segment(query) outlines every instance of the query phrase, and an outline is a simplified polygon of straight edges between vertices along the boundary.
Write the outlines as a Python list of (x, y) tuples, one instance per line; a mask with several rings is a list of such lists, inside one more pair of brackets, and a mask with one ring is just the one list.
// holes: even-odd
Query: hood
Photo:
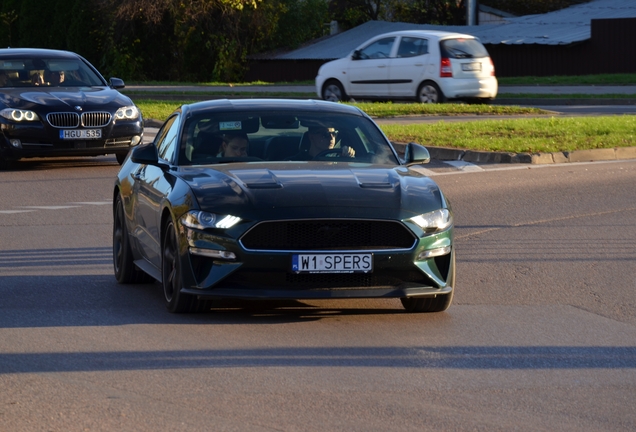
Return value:
[[(266, 164), (229, 164), (207, 168), (183, 168), (182, 177), (190, 186), (202, 209), (210, 212), (234, 214), (257, 219), (265, 218), (326, 217), (401, 218), (410, 217), (440, 208), (443, 201), (440, 190), (434, 181), (422, 174), (402, 166), (393, 167), (343, 163), (294, 163)], [(252, 216), (244, 215), (245, 211), (254, 212)]]
[(117, 91), (108, 87), (54, 87), (50, 88), (42, 87), (30, 87), (26, 88), (10, 88), (4, 89), (0, 96), (0, 100), (2, 104), (8, 107), (27, 109), (33, 109), (37, 106), (49, 112), (60, 110), (71, 110), (75, 111), (74, 106), (81, 106), (83, 110), (87, 110), (94, 106), (101, 110), (108, 109), (110, 104), (119, 107), (133, 104), (131, 100)]

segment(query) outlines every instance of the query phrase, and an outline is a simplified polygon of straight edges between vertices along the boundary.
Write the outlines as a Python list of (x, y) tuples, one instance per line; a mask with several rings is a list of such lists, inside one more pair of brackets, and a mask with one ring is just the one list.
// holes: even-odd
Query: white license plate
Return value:
[(292, 257), (292, 271), (296, 273), (368, 273), (373, 271), (373, 254), (294, 254)]
[(465, 71), (481, 71), (483, 65), (479, 62), (474, 62), (472, 63), (463, 63), (462, 66), (462, 70)]
[(60, 131), (60, 139), (66, 140), (89, 139), (100, 139), (102, 136), (102, 129), (65, 129)]

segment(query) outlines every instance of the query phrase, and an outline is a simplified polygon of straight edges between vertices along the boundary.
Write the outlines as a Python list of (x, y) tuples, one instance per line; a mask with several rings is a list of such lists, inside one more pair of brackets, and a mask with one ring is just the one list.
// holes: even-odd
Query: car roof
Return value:
[(404, 30), (400, 31), (397, 31), (386, 33), (374, 37), (371, 39), (377, 39), (382, 37), (393, 36), (419, 36), (437, 39), (456, 38), (463, 38), (476, 39), (476, 37), (471, 35), (453, 32), (438, 31), (430, 30)]
[(46, 57), (48, 58), (53, 57), (57, 58), (74, 59), (81, 57), (77, 54), (69, 51), (35, 48), (4, 48), (0, 50), (0, 56), (5, 58), (9, 57), (38, 58)]
[(361, 110), (356, 107), (332, 102), (316, 100), (276, 99), (220, 99), (218, 100), (210, 100), (184, 105), (181, 108), (184, 113), (195, 114), (205, 112), (252, 111), (261, 110), (265, 109), (274, 111), (288, 111), (293, 112), (298, 111), (342, 114), (366, 116)]

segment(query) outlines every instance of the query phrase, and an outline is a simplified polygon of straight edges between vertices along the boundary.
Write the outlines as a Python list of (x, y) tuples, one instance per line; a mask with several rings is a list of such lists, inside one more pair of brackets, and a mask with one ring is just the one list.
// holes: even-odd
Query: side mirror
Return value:
[(361, 56), (360, 55), (360, 50), (355, 50), (352, 55), (352, 60), (360, 60)]
[(405, 164), (408, 165), (421, 164), (425, 164), (430, 162), (430, 154), (428, 150), (423, 146), (413, 142), (407, 144), (405, 151)]
[(158, 158), (158, 152), (156, 146), (153, 144), (147, 144), (138, 146), (132, 148), (130, 157), (131, 157), (132, 162), (139, 164), (152, 165), (159, 165)]
[(114, 89), (121, 89), (125, 88), (125, 85), (123, 80), (118, 78), (110, 78), (110, 87)]

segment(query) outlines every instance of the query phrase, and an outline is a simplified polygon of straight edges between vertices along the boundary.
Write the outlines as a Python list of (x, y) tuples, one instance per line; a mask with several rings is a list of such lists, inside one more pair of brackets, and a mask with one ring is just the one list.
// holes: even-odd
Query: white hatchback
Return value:
[(472, 99), (486, 101), (497, 97), (498, 85), (492, 61), (485, 47), (476, 37), (464, 34), (438, 31), (423, 31), (416, 30), (392, 32), (380, 35), (368, 40), (346, 57), (326, 63), (320, 67), (316, 80), (317, 95), (323, 99), (333, 101), (346, 101), (354, 98), (378, 100), (385, 99), (413, 99), (422, 103), (437, 103), (452, 99)]

